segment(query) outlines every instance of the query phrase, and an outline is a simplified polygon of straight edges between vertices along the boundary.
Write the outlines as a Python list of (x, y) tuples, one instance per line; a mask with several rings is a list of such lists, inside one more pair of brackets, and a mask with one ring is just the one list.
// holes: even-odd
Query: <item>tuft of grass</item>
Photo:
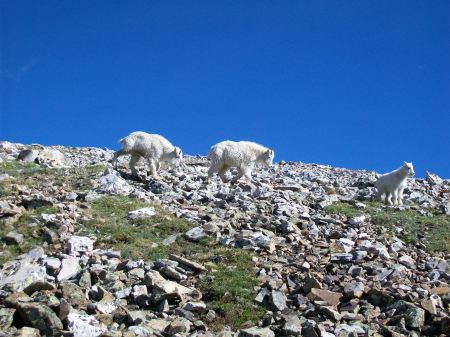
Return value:
[[(196, 243), (186, 240), (183, 234), (195, 225), (183, 219), (179, 219), (159, 208), (155, 207), (157, 213), (154, 217), (131, 220), (127, 218), (127, 212), (150, 205), (139, 200), (121, 196), (106, 196), (90, 202), (90, 207), (85, 214), (91, 219), (82, 222), (80, 231), (84, 234), (96, 234), (97, 242), (101, 246), (120, 250), (125, 258), (154, 260), (160, 258), (166, 258), (171, 254), (183, 255), (195, 261), (209, 266), (209, 270), (197, 286), (205, 294), (204, 298), (209, 307), (215, 310), (219, 316), (214, 327), (219, 330), (223, 325), (230, 325), (237, 329), (246, 321), (259, 321), (264, 313), (264, 309), (253, 302), (256, 295), (254, 288), (258, 283), (253, 269), (252, 255), (247, 251), (221, 246), (209, 238)], [(163, 240), (172, 234), (179, 234), (175, 242), (167, 247), (162, 244)]]
[(391, 231), (395, 227), (403, 228), (402, 239), (408, 243), (413, 243), (425, 239), (427, 249), (431, 252), (442, 251), (440, 252), (450, 253), (450, 216), (439, 214), (434, 214), (431, 216), (422, 215), (417, 210), (411, 209), (399, 210), (392, 207), (386, 207), (378, 202), (370, 202), (365, 209), (356, 209), (353, 205), (346, 203), (336, 203), (329, 206), (324, 210), (329, 214), (337, 214), (347, 218), (363, 215), (369, 215), (371, 223), (378, 226), (384, 226)]
[(34, 162), (26, 162), (14, 160), (15, 161), (5, 161), (0, 163), (0, 174), (7, 174), (13, 177), (19, 177), (23, 178), (35, 175), (35, 174), (44, 172), (49, 169), (42, 168)]
[(219, 246), (215, 246), (209, 254), (204, 254), (198, 259), (202, 262), (211, 261), (218, 261), (212, 267), (215, 272), (211, 272), (201, 280), (199, 286), (205, 294), (204, 297), (209, 303), (209, 307), (217, 312), (220, 318), (215, 327), (219, 328), (225, 324), (229, 324), (236, 329), (240, 327), (245, 323), (249, 321), (256, 322), (261, 319), (265, 312), (265, 310), (254, 302), (256, 295), (255, 287), (259, 283), (254, 274), (253, 267), (252, 256), (249, 252), (242, 250)]
[(24, 239), (22, 243), (18, 245), (6, 245), (4, 242), (0, 241), (1, 250), (2, 254), (0, 256), (0, 265), (6, 262), (14, 259), (19, 255), (25, 253), (31, 249), (41, 245), (44, 243), (40, 231), (40, 227), (32, 225), (34, 218), (38, 217), (42, 214), (53, 214), (58, 212), (58, 209), (54, 207), (49, 207), (45, 206), (25, 211), (13, 224), (5, 223), (0, 223), (0, 238), (2, 238), (8, 233), (13, 230), (24, 236)]

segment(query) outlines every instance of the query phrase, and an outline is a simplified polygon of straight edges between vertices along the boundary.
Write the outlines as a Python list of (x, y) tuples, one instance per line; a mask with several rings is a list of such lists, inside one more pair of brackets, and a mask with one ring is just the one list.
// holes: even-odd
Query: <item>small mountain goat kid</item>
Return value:
[(123, 147), (122, 149), (114, 153), (112, 161), (115, 167), (117, 166), (117, 159), (121, 156), (130, 154), (131, 158), (129, 164), (133, 175), (137, 177), (137, 171), (135, 166), (141, 157), (145, 158), (148, 162), (150, 167), (150, 173), (155, 179), (159, 179), (157, 172), (163, 162), (167, 163), (171, 165), (178, 165), (182, 158), (182, 153), (181, 149), (172, 145), (168, 140), (161, 136), (156, 134), (150, 134), (143, 132), (135, 131), (119, 141)]
[(414, 171), (413, 164), (411, 163), (404, 162), (403, 166), (398, 169), (386, 174), (381, 175), (376, 182), (375, 186), (378, 192), (377, 197), (380, 201), (384, 201), (385, 196), (385, 202), (390, 205), (403, 205), (403, 192), (407, 185), (407, 178), (411, 177), (415, 174)]
[(224, 173), (232, 167), (236, 167), (239, 173), (233, 178), (232, 183), (237, 182), (243, 175), (247, 180), (251, 180), (251, 174), (254, 166), (258, 164), (262, 166), (268, 167), (272, 165), (274, 155), (274, 151), (255, 143), (246, 141), (235, 142), (233, 141), (223, 141), (211, 147), (208, 157), (211, 161), (211, 165), (209, 169), (207, 182), (209, 183), (213, 175), (217, 172), (223, 183), (227, 181)]

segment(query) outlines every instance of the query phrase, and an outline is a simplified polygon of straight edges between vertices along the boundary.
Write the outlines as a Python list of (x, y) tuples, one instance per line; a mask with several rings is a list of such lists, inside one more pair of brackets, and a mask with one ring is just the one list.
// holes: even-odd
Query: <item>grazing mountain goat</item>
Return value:
[(130, 134), (119, 141), (123, 147), (122, 149), (114, 153), (112, 162), (117, 166), (117, 159), (121, 156), (130, 154), (131, 158), (129, 164), (133, 175), (137, 177), (137, 173), (135, 165), (141, 157), (145, 158), (148, 162), (150, 167), (150, 173), (155, 179), (159, 179), (157, 172), (163, 162), (165, 162), (174, 165), (178, 164), (182, 158), (182, 153), (181, 149), (172, 145), (168, 140), (161, 136), (156, 134), (150, 134), (138, 131)]
[(413, 164), (411, 163), (404, 162), (403, 166), (398, 169), (386, 174), (380, 176), (376, 182), (375, 186), (378, 190), (377, 197), (380, 201), (384, 201), (384, 196), (386, 197), (385, 202), (390, 205), (403, 205), (403, 192), (407, 185), (407, 178), (411, 177), (415, 174), (414, 171)]
[(237, 167), (238, 173), (231, 182), (235, 182), (243, 176), (248, 180), (250, 180), (253, 167), (257, 164), (267, 167), (271, 165), (274, 157), (274, 151), (252, 142), (244, 141), (239, 142), (229, 141), (223, 141), (213, 146), (209, 152), (208, 157), (211, 161), (211, 165), (209, 169), (207, 182), (209, 183), (214, 173), (217, 173), (223, 182), (226, 182), (225, 172), (232, 167)]

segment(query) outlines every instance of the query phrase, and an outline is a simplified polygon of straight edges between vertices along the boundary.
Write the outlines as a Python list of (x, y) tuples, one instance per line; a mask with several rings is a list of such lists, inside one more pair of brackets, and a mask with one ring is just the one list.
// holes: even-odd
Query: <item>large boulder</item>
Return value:
[(64, 154), (59, 151), (60, 150), (52, 149), (43, 149), (38, 155), (36, 159), (36, 160), (41, 166), (46, 167), (54, 168), (58, 168), (66, 166)]

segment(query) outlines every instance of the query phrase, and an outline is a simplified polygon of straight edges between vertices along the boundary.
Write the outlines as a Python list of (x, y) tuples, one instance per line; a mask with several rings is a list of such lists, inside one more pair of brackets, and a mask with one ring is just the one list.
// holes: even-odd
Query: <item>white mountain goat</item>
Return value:
[(213, 175), (217, 173), (223, 182), (226, 182), (225, 172), (232, 167), (237, 167), (238, 173), (231, 182), (235, 182), (243, 176), (250, 181), (253, 168), (258, 164), (267, 167), (273, 164), (274, 151), (255, 143), (246, 141), (235, 142), (233, 141), (223, 141), (211, 147), (208, 157), (211, 161), (211, 165), (209, 169), (207, 182), (209, 183)]
[(384, 174), (379, 177), (375, 184), (378, 192), (377, 197), (380, 201), (384, 201), (390, 205), (403, 205), (403, 192), (407, 185), (407, 178), (411, 177), (415, 174), (414, 171), (413, 164), (411, 163), (404, 162), (403, 166), (398, 169), (393, 171), (389, 173)]
[(182, 158), (182, 153), (181, 149), (172, 145), (168, 140), (161, 136), (156, 134), (150, 134), (143, 132), (137, 131), (130, 134), (124, 138), (119, 140), (123, 147), (122, 149), (114, 153), (112, 161), (116, 168), (117, 160), (120, 156), (131, 154), (131, 158), (129, 164), (133, 175), (137, 176), (137, 171), (135, 166), (141, 157), (142, 157), (148, 161), (150, 168), (150, 174), (156, 179), (160, 179), (157, 172), (163, 162), (171, 165), (175, 165), (179, 164)]

